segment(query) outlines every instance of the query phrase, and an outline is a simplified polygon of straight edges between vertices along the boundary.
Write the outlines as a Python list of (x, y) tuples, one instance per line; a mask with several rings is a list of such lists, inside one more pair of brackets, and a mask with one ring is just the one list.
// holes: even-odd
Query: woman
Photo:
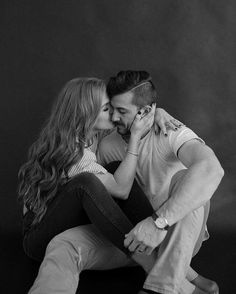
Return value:
[[(50, 117), (38, 138), (30, 148), (27, 162), (22, 166), (19, 172), (19, 198), (24, 202), (24, 248), (27, 255), (36, 260), (42, 261), (47, 245), (54, 236), (70, 228), (92, 222), (123, 251), (127, 252), (123, 245), (123, 232), (111, 233), (109, 225), (105, 227), (112, 210), (126, 227), (126, 234), (133, 226), (110, 195), (117, 199), (125, 200), (129, 198), (129, 205), (133, 205), (131, 200), (138, 196), (144, 199), (139, 202), (143, 212), (146, 206), (149, 214), (152, 209), (146, 198), (138, 187), (136, 187), (135, 197), (129, 197), (130, 191), (133, 184), (138, 155), (138, 147), (140, 138), (149, 131), (153, 124), (155, 112), (155, 104), (146, 116), (142, 117), (142, 110), (136, 117), (130, 129), (131, 135), (126, 156), (113, 174), (110, 173), (96, 162), (96, 148), (101, 137), (114, 127), (110, 119), (111, 109), (107, 95), (104, 81), (94, 78), (77, 78), (68, 82), (61, 91), (53, 109)], [(167, 115), (170, 125), (174, 128), (180, 124)], [(120, 207), (125, 210), (124, 200)], [(160, 117), (156, 117), (156, 121), (160, 121)]]

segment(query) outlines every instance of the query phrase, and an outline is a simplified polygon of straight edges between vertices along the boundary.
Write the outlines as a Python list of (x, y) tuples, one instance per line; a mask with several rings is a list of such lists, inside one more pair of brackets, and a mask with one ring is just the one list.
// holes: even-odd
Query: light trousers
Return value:
[[(58, 235), (52, 239), (47, 248), (44, 259), (39, 269), (38, 275), (32, 287), (29, 292), (31, 294), (43, 294), (47, 293), (54, 294), (58, 293), (75, 294), (78, 286), (80, 274), (82, 270), (104, 270), (117, 268), (121, 267), (137, 265), (133, 260), (116, 247), (105, 237), (100, 233), (94, 225), (89, 224), (70, 229)], [(158, 257), (144, 284), (144, 288), (150, 289), (162, 293), (168, 293), (189, 294), (194, 291), (194, 286), (190, 283), (197, 275), (190, 266), (191, 259), (198, 251), (203, 240), (201, 232), (204, 219), (204, 208), (200, 207), (171, 228), (166, 238), (159, 248), (158, 253)]]
[[(125, 236), (121, 234), (123, 239), (118, 242), (119, 246), (116, 246), (108, 240), (113, 231), (109, 230), (109, 235), (105, 230), (106, 238), (93, 224), (86, 224), (69, 229), (55, 236), (49, 243), (37, 277), (29, 293), (31, 294), (62, 293), (75, 293), (78, 286), (80, 273), (84, 270), (104, 270), (117, 268), (127, 266), (138, 265), (127, 255), (125, 250), (121, 250), (121, 243)], [(206, 232), (206, 222), (209, 211), (209, 202), (204, 207), (202, 206), (191, 212), (169, 229), (166, 238), (156, 250), (156, 258), (151, 270), (147, 275), (143, 288), (166, 294), (191, 294), (195, 288), (191, 281), (196, 278), (197, 274), (190, 266), (192, 257), (196, 254), (201, 246), (203, 240), (207, 239)], [(179, 181), (184, 174), (180, 172), (171, 187), (171, 192), (178, 187)], [(113, 213), (110, 218), (113, 218)]]

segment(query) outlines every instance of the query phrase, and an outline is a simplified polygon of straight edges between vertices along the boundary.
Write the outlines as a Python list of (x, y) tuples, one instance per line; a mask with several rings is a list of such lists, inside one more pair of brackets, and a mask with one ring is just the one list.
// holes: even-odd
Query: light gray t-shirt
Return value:
[[(153, 128), (140, 142), (139, 149), (139, 155), (136, 173), (136, 180), (148, 198), (154, 209), (157, 210), (168, 198), (168, 194), (170, 182), (173, 175), (180, 170), (186, 168), (178, 158), (177, 154), (179, 149), (184, 143), (194, 139), (199, 140), (204, 143), (204, 141), (197, 136), (192, 130), (184, 126), (176, 131), (170, 131), (166, 138), (162, 132), (156, 135)], [(105, 165), (112, 161), (122, 161), (127, 151), (127, 144), (118, 133), (115, 131), (103, 138), (98, 147), (97, 154), (98, 161), (101, 165)]]

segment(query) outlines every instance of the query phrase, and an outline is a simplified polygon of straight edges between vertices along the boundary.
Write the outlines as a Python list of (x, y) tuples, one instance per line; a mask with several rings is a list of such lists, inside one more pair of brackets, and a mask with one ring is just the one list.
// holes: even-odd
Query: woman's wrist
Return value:
[(127, 152), (128, 153), (134, 156), (138, 157), (138, 152), (133, 151), (128, 149)]
[(127, 150), (128, 153), (135, 155), (137, 154), (138, 157), (138, 153), (140, 138), (139, 140), (136, 136), (135, 138), (130, 138), (129, 143)]
[(127, 149), (134, 150), (134, 149), (138, 150), (138, 148), (140, 141), (141, 137), (138, 135), (131, 134), (129, 142), (129, 146), (132, 147)]

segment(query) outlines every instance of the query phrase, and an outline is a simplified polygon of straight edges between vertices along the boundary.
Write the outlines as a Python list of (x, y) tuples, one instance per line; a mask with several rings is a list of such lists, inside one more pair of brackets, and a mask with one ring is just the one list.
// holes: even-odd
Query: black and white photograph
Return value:
[(8, 294), (236, 294), (236, 47), (236, 2), (232, 0), (97, 0), (1, 0), (0, 5), (1, 95), (0, 99), (1, 119), (0, 252), (0, 294)]

